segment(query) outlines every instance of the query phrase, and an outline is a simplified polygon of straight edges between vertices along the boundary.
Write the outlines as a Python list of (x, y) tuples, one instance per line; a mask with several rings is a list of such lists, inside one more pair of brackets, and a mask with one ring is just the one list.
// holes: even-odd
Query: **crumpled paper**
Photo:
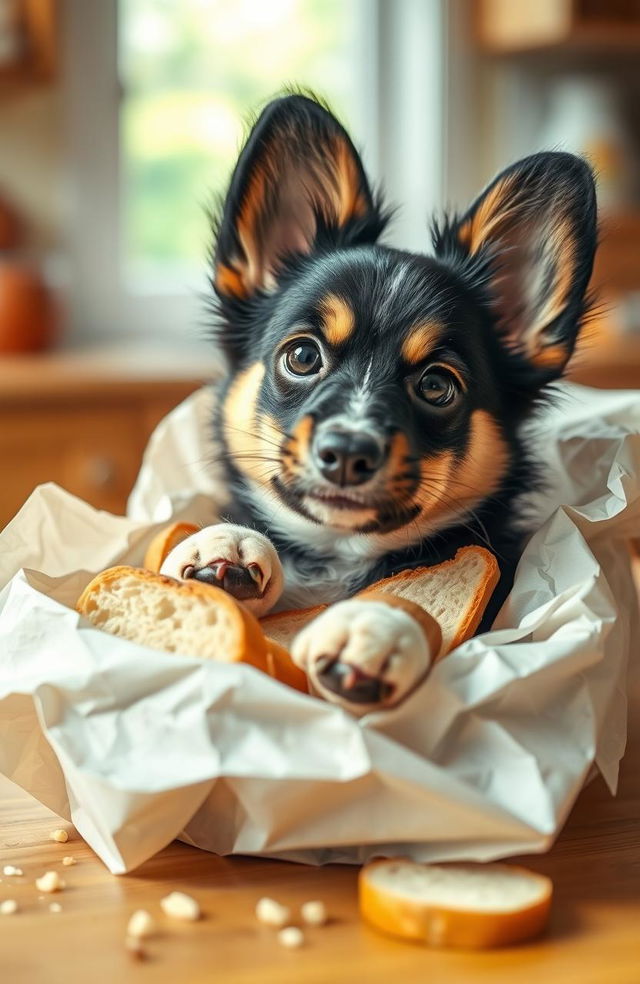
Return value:
[(606, 393), (566, 384), (557, 406), (536, 424), (534, 437), (552, 476), (552, 488), (530, 500), (539, 528), (525, 549), (511, 594), (491, 632), (468, 641), (436, 666), (426, 681), (397, 709), (356, 720), (338, 708), (292, 690), (246, 665), (212, 664), (182, 655), (163, 654), (92, 628), (72, 609), (78, 594), (96, 572), (116, 563), (140, 564), (152, 535), (171, 517), (208, 523), (225, 510), (207, 438), (211, 393), (205, 389), (191, 397), (162, 422), (150, 442), (126, 519), (97, 511), (54, 485), (39, 486), (0, 538), (0, 771), (72, 823), (114, 874), (136, 867), (176, 837), (209, 851), (261, 855), (309, 863), (364, 862), (373, 855), (401, 853), (419, 860), (492, 859), (550, 847), (594, 763), (614, 793), (626, 734), (626, 671), (631, 638), (637, 639), (636, 600), (625, 541), (640, 529), (640, 402), (633, 392)]

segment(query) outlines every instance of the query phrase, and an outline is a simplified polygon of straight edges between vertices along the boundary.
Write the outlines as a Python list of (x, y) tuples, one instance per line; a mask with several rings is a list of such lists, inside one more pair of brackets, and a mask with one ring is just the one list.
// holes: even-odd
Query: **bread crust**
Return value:
[(371, 925), (387, 935), (439, 947), (480, 948), (503, 946), (520, 942), (539, 935), (547, 923), (551, 905), (553, 888), (550, 879), (516, 865), (501, 865), (539, 883), (540, 897), (538, 901), (510, 912), (466, 909), (433, 904), (406, 897), (373, 884), (370, 879), (371, 872), (378, 866), (389, 864), (388, 859), (371, 862), (360, 870), (359, 877), (359, 907), (361, 916)]
[(97, 575), (83, 591), (75, 607), (81, 614), (88, 615), (92, 601), (100, 592), (108, 591), (110, 587), (124, 576), (131, 577), (145, 585), (155, 584), (162, 587), (171, 593), (176, 592), (186, 597), (197, 598), (207, 603), (223, 607), (234, 624), (240, 644), (230, 661), (246, 662), (268, 674), (268, 648), (266, 638), (256, 618), (228, 594), (221, 589), (193, 579), (182, 581), (157, 573), (124, 565), (120, 565), (106, 570)]
[(294, 663), (288, 650), (274, 640), (267, 637), (267, 672), (274, 678), (303, 693), (309, 693), (308, 679), (306, 673)]
[(473, 636), (480, 622), (485, 609), (499, 581), (500, 573), (497, 561), (491, 552), (482, 547), (474, 545), (460, 548), (452, 559), (431, 567), (424, 566), (410, 570), (404, 571), (381, 580), (363, 590), (357, 597), (369, 596), (374, 593), (383, 593), (392, 594), (392, 588), (427, 575), (431, 575), (457, 565), (470, 553), (482, 556), (486, 566), (485, 576), (480, 588), (473, 597), (469, 599), (469, 608), (449, 646), (440, 652), (437, 658), (438, 660)]
[(97, 575), (83, 591), (76, 605), (78, 612), (89, 617), (92, 602), (100, 592), (107, 591), (124, 576), (131, 577), (143, 584), (156, 584), (169, 592), (177, 592), (184, 596), (203, 600), (208, 604), (224, 607), (227, 614), (235, 624), (239, 644), (235, 653), (231, 654), (237, 662), (246, 662), (277, 680), (303, 693), (308, 693), (308, 684), (306, 674), (294, 664), (287, 650), (276, 642), (266, 637), (258, 620), (242, 605), (221, 589), (195, 580), (182, 581), (152, 571), (121, 565), (106, 570)]
[[(375, 583), (354, 596), (360, 600), (378, 601), (410, 613), (422, 628), (435, 662), (474, 634), (499, 578), (499, 569), (495, 557), (484, 548), (471, 546), (458, 549), (454, 558), (434, 567), (423, 567), (403, 572)], [(121, 565), (102, 571), (86, 587), (77, 602), (77, 611), (87, 616), (96, 597), (101, 591), (107, 591), (123, 576), (132, 577), (142, 583), (160, 585), (163, 589), (224, 607), (236, 630), (238, 645), (236, 652), (229, 654), (232, 661), (244, 661), (301, 692), (308, 692), (306, 674), (294, 664), (286, 648), (268, 636), (269, 630), (295, 619), (298, 630), (327, 609), (326, 605), (271, 614), (258, 621), (246, 608), (221, 589), (193, 579), (182, 581), (150, 570)], [(485, 566), (485, 576), (479, 589), (469, 601), (469, 607), (448, 649), (443, 650), (441, 628), (431, 614), (417, 603), (392, 593), (394, 587), (458, 564), (470, 552), (482, 555)], [(161, 532), (152, 542), (146, 556), (154, 548), (156, 560), (166, 551), (164, 555), (181, 539), (198, 530), (190, 524), (176, 523)]]
[(145, 569), (155, 573), (159, 572), (164, 561), (173, 548), (183, 540), (199, 531), (199, 527), (191, 523), (175, 522), (157, 533), (150, 543), (145, 554), (143, 565)]

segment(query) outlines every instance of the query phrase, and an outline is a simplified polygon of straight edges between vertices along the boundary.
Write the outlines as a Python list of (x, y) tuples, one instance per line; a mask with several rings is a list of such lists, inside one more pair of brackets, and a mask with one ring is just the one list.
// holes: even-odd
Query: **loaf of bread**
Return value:
[(77, 602), (77, 609), (97, 627), (149, 647), (222, 662), (245, 662), (295, 688), (307, 693), (306, 674), (294, 665), (283, 648), (267, 639), (259, 623), (247, 609), (221, 589), (193, 580), (181, 581), (148, 571), (120, 565), (102, 572), (89, 583)]
[(359, 906), (361, 915), (370, 925), (388, 935), (441, 947), (485, 948), (517, 943), (538, 935), (547, 924), (552, 898), (552, 884), (549, 879), (521, 867), (499, 863), (424, 865), (400, 858), (372, 862), (362, 868), (359, 877)]

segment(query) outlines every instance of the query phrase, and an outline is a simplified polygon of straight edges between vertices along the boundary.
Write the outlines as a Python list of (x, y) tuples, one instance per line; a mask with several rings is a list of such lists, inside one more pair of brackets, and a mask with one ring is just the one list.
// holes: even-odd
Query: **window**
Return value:
[(349, 127), (353, 125), (356, 79), (355, 62), (358, 3), (339, 0), (197, 0), (119, 0), (119, 65), (122, 97), (120, 115), (122, 259), (125, 280), (133, 290), (142, 283), (159, 287), (187, 278), (202, 265), (211, 236), (204, 206), (225, 191), (241, 143), (247, 115), (292, 80), (323, 95)]
[(102, 0), (68, 0), (64, 5), (64, 100), (68, 121), (68, 306), (71, 321), (70, 344), (134, 341), (184, 345), (202, 338), (207, 252), (210, 234), (204, 208), (226, 187), (243, 135), (243, 122), (286, 84), (308, 86), (329, 101), (350, 130), (374, 184), (384, 183), (390, 202), (403, 203), (389, 239), (401, 246), (420, 250), (427, 247), (426, 215), (442, 201), (446, 131), (443, 125), (446, 17), (443, 0)]

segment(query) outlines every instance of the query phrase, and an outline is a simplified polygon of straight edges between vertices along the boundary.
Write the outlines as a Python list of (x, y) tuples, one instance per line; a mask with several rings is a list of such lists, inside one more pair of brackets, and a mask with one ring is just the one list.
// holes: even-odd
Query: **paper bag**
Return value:
[(526, 546), (510, 596), (491, 632), (468, 641), (435, 667), (427, 679), (399, 708), (355, 719), (339, 708), (292, 690), (247, 665), (212, 664), (184, 655), (164, 654), (93, 629), (72, 608), (78, 595), (95, 573), (116, 563), (140, 564), (153, 533), (172, 517), (208, 524), (225, 506), (208, 434), (211, 394), (205, 389), (188, 399), (159, 426), (150, 443), (126, 518), (106, 515), (50, 484), (37, 489), (0, 539), (0, 770), (75, 826), (113, 873), (131, 870), (176, 837), (212, 852), (262, 855), (310, 863), (363, 862), (373, 855), (401, 853), (419, 860), (488, 859), (547, 849), (557, 834), (594, 762), (614, 792), (626, 734), (626, 672), (631, 639), (637, 639), (636, 600), (625, 541), (640, 530), (640, 402), (634, 392), (605, 393), (566, 385), (561, 402), (537, 422), (534, 438), (551, 477), (551, 487), (531, 499), (539, 527)]

